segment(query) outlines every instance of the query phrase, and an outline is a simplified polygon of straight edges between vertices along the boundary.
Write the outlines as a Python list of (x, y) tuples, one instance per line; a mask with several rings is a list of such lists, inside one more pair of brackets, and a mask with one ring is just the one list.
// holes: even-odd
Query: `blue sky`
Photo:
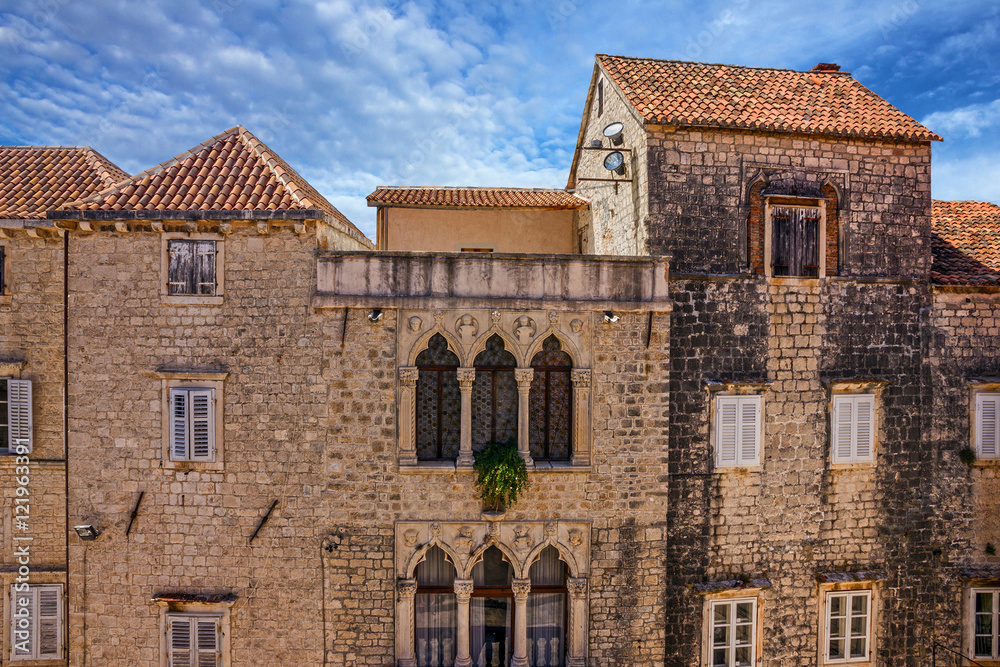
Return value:
[(375, 214), (363, 200), (378, 184), (564, 187), (595, 52), (807, 70), (819, 62), (836, 62), (880, 95), (946, 138), (934, 146), (933, 194), (936, 198), (1000, 200), (1000, 3), (915, 0), (798, 2), (711, 0), (698, 3), (560, 0), (550, 2), (395, 2), (219, 0), (0, 0), (0, 145), (91, 145), (132, 174), (164, 161), (239, 123), (273, 148), (371, 237)]

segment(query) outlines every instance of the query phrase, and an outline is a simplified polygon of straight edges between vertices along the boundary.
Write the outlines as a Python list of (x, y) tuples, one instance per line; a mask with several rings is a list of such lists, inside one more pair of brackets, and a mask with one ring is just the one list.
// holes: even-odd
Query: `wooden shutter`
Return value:
[(170, 389), (169, 396), (170, 424), (169, 432), (170, 452), (170, 459), (176, 461), (188, 460), (189, 421), (188, 417), (189, 411), (188, 401), (189, 391), (182, 389)]
[(37, 658), (42, 659), (61, 659), (62, 601), (62, 586), (38, 586), (37, 591), (37, 619), (36, 626), (38, 635), (37, 644), (38, 649)]
[(220, 620), (216, 618), (198, 618), (196, 624), (196, 635), (197, 667), (218, 667), (221, 655), (220, 650)]
[(718, 397), (717, 402), (718, 423), (717, 432), (717, 461), (719, 465), (734, 465), (737, 461), (738, 417), (738, 399), (734, 397)]
[(855, 461), (871, 461), (873, 457), (875, 421), (875, 411), (874, 396), (869, 395), (855, 397), (855, 405), (856, 421), (854, 455)]
[(194, 271), (192, 278), (194, 284), (193, 294), (214, 295), (216, 291), (216, 241), (197, 241), (195, 245)]
[(5, 254), (6, 250), (4, 246), (0, 246), (0, 295), (6, 294), (5, 269)]
[(200, 461), (214, 461), (214, 391), (210, 389), (189, 390), (189, 407), (190, 459)]
[(177, 240), (168, 242), (168, 294), (196, 294), (192, 278), (194, 269), (194, 245), (191, 241)]
[(833, 443), (833, 463), (852, 462), (853, 442), (854, 405), (847, 397), (839, 396), (834, 396), (833, 403), (834, 412)]
[(32, 414), (31, 405), (32, 389), (30, 380), (21, 380), (11, 379), (7, 381), (8, 389), (8, 420), (10, 445), (9, 449), (13, 452), (18, 445), (25, 445), (30, 453), (33, 445), (32, 438)]
[(1000, 394), (977, 394), (976, 415), (977, 455), (982, 458), (997, 458), (1000, 451), (998, 428), (1000, 424)]
[(741, 397), (740, 406), (741, 429), (740, 438), (740, 463), (754, 465), (759, 462), (760, 404), (760, 397), (756, 396)]
[(875, 440), (875, 395), (841, 395), (833, 397), (832, 452), (832, 463), (864, 462), (873, 460)]
[(167, 618), (168, 667), (196, 667), (192, 656), (193, 631), (192, 624), (193, 618), (177, 615), (172, 615)]
[[(11, 657), (29, 659), (34, 656), (35, 632), (35, 595), (36, 591), (34, 587), (29, 587), (27, 591), (16, 592), (15, 585), (11, 585), (11, 608), (10, 614), (11, 624)], [(26, 606), (30, 613), (27, 617), (18, 618), (15, 613)], [(20, 620), (26, 621), (26, 627), (21, 626)]]

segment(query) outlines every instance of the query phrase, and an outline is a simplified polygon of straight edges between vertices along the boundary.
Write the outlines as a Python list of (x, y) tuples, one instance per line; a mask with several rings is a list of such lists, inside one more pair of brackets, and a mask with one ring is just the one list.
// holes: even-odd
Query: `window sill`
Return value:
[(564, 473), (590, 473), (592, 469), (589, 464), (575, 464), (570, 461), (556, 461), (534, 460), (534, 472), (541, 472)]
[(202, 296), (196, 295), (161, 295), (163, 305), (222, 305), (224, 302), (224, 295), (206, 295)]
[(743, 474), (748, 473), (758, 473), (762, 472), (762, 467), (760, 464), (746, 465), (722, 465), (716, 464), (715, 468), (715, 472), (720, 473), (739, 473)]
[(205, 461), (171, 461), (169, 460), (164, 462), (163, 469), (186, 472), (207, 471), (224, 471), (224, 466), (222, 461), (215, 461), (211, 462)]
[(12, 295), (0, 295), (0, 306), (8, 306), (12, 304)]
[(872, 469), (876, 466), (874, 461), (858, 461), (860, 462), (831, 463), (830, 467), (831, 471), (846, 471), (862, 469)]
[(419, 461), (415, 464), (402, 464), (398, 467), (401, 473), (419, 474), (426, 473), (440, 473), (469, 472), (473, 471), (471, 467), (467, 468), (458, 469), (455, 461), (449, 460), (441, 461)]
[(976, 468), (987, 468), (996, 467), (1000, 466), (1000, 458), (979, 458), (977, 454), (976, 461), (972, 462), (971, 467)]

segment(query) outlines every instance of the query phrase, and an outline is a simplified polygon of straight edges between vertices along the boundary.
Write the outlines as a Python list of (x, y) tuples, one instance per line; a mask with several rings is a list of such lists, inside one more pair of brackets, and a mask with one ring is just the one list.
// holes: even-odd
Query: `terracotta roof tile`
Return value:
[(564, 190), (554, 189), (453, 187), (391, 187), (379, 186), (367, 199), (369, 206), (438, 207), (455, 207), (579, 209), (588, 207), (588, 201)]
[(934, 201), (932, 205), (932, 251), (933, 259), (931, 277), (934, 282), (941, 284), (968, 285), (1000, 285), (1000, 206), (988, 202), (970, 201)]
[[(114, 210), (129, 211), (152, 210), (292, 210), (319, 209), (363, 238), (362, 234), (348, 219), (275, 153), (245, 128), (237, 126), (176, 157), (103, 191), (65, 206), (65, 211)], [(263, 193), (254, 205), (248, 205), (250, 194), (258, 187), (263, 187)]]
[(13, 219), (44, 218), (46, 211), (90, 195), (128, 178), (128, 174), (100, 154), (88, 147), (0, 147), (0, 219)]
[(725, 127), (767, 131), (928, 141), (942, 139), (845, 73), (826, 70), (800, 71), (626, 57), (599, 54), (596, 59), (648, 123), (669, 125)]

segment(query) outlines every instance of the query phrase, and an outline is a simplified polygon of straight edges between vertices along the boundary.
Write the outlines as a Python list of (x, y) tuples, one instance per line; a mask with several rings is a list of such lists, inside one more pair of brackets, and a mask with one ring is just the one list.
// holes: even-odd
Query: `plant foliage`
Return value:
[(477, 474), (475, 485), (487, 510), (496, 511), (513, 506), (520, 495), (529, 485), (525, 461), (519, 455), (514, 442), (491, 443), (483, 450), (475, 454), (474, 469)]
[(976, 454), (974, 450), (967, 447), (967, 448), (960, 450), (958, 454), (960, 461), (966, 465), (970, 466), (975, 463), (976, 459)]

